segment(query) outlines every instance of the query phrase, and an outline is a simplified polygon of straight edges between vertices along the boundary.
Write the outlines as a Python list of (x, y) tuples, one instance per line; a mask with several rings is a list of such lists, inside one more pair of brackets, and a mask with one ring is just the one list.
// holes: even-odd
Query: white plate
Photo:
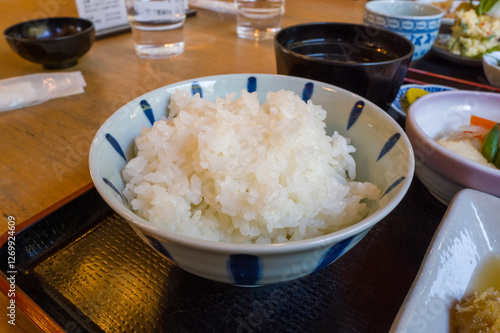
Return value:
[(452, 305), (463, 297), (466, 291), (477, 265), (491, 257), (500, 255), (500, 198), (495, 197), (475, 190), (465, 189), (458, 193), (450, 205), (432, 240), (416, 278), (391, 328), (391, 332), (397, 333), (402, 332), (409, 333), (422, 332), (429, 333), (438, 332), (450, 332), (450, 312)]
[(412, 84), (409, 84), (401, 86), (395, 99), (391, 105), (392, 109), (397, 112), (400, 116), (406, 117), (406, 112), (402, 109), (401, 104), (401, 99), (407, 92), (411, 88), (419, 88), (427, 91), (431, 93), (439, 92), (444, 91), (456, 90), (457, 89), (446, 86), (433, 84), (426, 85)]

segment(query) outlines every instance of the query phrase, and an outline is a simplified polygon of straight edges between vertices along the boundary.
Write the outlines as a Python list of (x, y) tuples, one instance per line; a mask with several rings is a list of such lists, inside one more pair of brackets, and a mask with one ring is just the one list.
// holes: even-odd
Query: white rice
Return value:
[(379, 198), (380, 191), (374, 184), (355, 182), (355, 161), (351, 155), (355, 150), (348, 140), (336, 132), (331, 136), (326, 135), (324, 120), (327, 112), (309, 100), (307, 104), (291, 91), (268, 92), (266, 102), (260, 105), (256, 93), (243, 92), (235, 101), (235, 93), (212, 102), (179, 90), (171, 97), (169, 118), (155, 122), (151, 129), (144, 128), (136, 140), (137, 156), (124, 167), (123, 176), (126, 183), (124, 194), (135, 212), (153, 224), (188, 236), (216, 241), (242, 243), (279, 243), (305, 239), (333, 232), (361, 220), (369, 209), (364, 201)]

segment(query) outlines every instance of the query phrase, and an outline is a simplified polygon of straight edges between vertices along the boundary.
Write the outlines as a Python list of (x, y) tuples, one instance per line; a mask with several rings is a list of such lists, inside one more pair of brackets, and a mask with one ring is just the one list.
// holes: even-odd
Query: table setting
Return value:
[[(494, 47), (477, 56), (453, 54), (441, 37), (447, 34), (463, 43), (450, 13), (472, 11), (477, 15), (496, 15), (496, 1), (480, 1), (464, 9), (454, 2), (448, 10), (442, 1), (372, 1), (356, 0), (295, 2), (278, 0), (129, 1), (100, 8), (101, 2), (52, 0), (7, 2), (1, 15), (4, 34), (0, 47), (0, 122), (3, 146), (0, 239), (0, 332), (454, 332), (468, 303), (487, 289), (500, 308), (497, 279), (500, 273), (500, 237), (498, 230), (500, 163), (498, 124), (500, 94), (498, 52)], [(444, 144), (469, 142), (480, 162)]]

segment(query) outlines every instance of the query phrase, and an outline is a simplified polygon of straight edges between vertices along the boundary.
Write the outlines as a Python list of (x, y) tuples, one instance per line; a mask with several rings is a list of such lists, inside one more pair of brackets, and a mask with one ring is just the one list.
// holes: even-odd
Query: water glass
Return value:
[(272, 39), (276, 32), (280, 31), (281, 19), (285, 10), (285, 0), (234, 0), (237, 10), (237, 35), (241, 38), (255, 40)]
[(130, 23), (135, 46), (135, 50), (138, 56), (142, 58), (149, 58), (153, 59), (170, 57), (180, 54), (184, 51), (183, 28), (186, 16), (187, 0), (126, 0), (128, 19)]

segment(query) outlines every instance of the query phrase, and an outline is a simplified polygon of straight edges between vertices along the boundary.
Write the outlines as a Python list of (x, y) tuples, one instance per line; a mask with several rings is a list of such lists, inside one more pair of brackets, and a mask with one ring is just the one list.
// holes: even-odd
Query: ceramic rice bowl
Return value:
[[(208, 279), (236, 285), (251, 286), (272, 284), (299, 278), (322, 269), (344, 254), (361, 240), (372, 227), (394, 209), (407, 192), (413, 176), (414, 160), (412, 148), (405, 134), (398, 124), (380, 108), (355, 94), (331, 85), (301, 78), (276, 75), (252, 74), (236, 74), (199, 78), (173, 84), (154, 90), (135, 99), (116, 111), (99, 129), (91, 145), (89, 162), (92, 179), (99, 193), (110, 206), (130, 224), (144, 242), (186, 271)], [(370, 211), (363, 220), (342, 230), (310, 239), (277, 244), (245, 244), (223, 243), (192, 238), (176, 233), (163, 230), (138, 216), (132, 211), (122, 195), (124, 184), (121, 173), (127, 161), (134, 157), (134, 138), (138, 136), (143, 126), (151, 127), (154, 121), (166, 116), (169, 99), (176, 89), (183, 89), (193, 94), (198, 92), (205, 98), (214, 101), (216, 97), (235, 92), (239, 95), (242, 89), (258, 92), (262, 104), (268, 91), (287, 90), (293, 91), (305, 100), (310, 99), (327, 110), (327, 134), (332, 135), (334, 130), (352, 139), (352, 144), (358, 149), (353, 155), (357, 164), (357, 181), (371, 181), (382, 190), (380, 198), (370, 206)]]

